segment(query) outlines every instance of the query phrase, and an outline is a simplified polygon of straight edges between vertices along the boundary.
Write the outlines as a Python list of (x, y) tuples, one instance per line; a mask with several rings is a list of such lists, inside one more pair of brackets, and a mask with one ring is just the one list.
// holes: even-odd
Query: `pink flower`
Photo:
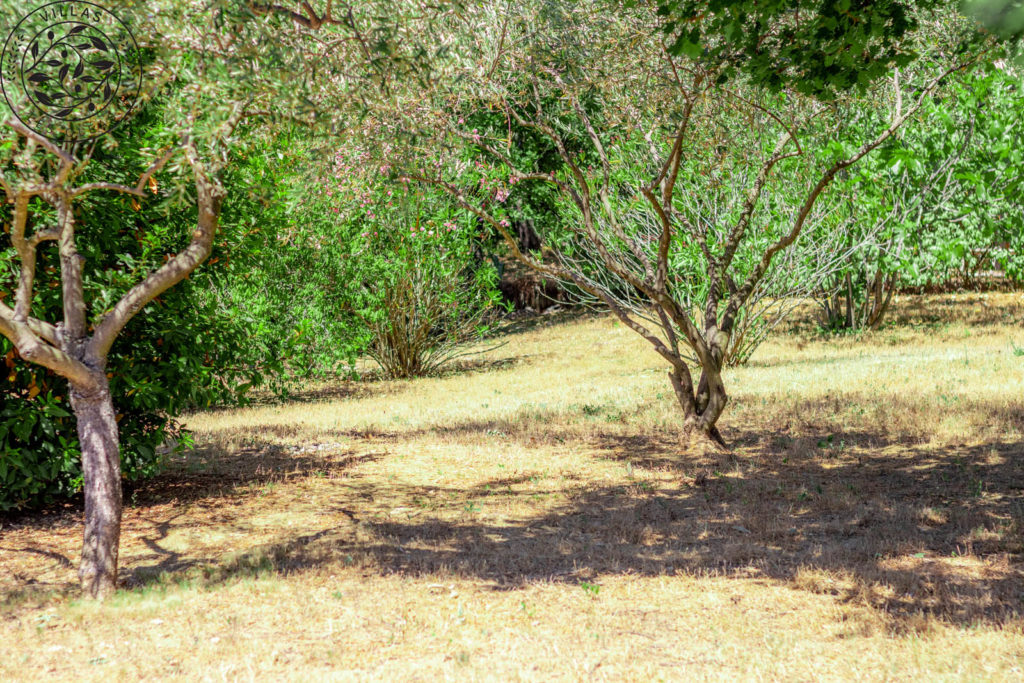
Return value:
[(508, 190), (502, 188), (497, 190), (495, 197), (499, 203), (503, 203), (506, 201), (510, 194)]

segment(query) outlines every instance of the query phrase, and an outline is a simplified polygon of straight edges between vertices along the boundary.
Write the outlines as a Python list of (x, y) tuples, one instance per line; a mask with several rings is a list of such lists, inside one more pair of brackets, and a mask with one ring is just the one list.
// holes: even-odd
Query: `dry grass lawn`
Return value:
[(123, 590), (104, 606), (78, 601), (73, 590), (82, 514), (73, 508), (3, 520), (0, 539), (0, 679), (391, 680), (1021, 680), (1024, 675), (1024, 359), (1024, 296), (1018, 294), (903, 297), (889, 328), (858, 338), (822, 338), (801, 322), (770, 339), (747, 366), (726, 373), (732, 399), (721, 427), (732, 454), (700, 456), (681, 451), (677, 413), (663, 364), (634, 334), (607, 316), (543, 317), (508, 333), (505, 344), (456, 374), (414, 381), (345, 383), (309, 391), (290, 402), (189, 416), (199, 446), (157, 479), (128, 491), (122, 547)]

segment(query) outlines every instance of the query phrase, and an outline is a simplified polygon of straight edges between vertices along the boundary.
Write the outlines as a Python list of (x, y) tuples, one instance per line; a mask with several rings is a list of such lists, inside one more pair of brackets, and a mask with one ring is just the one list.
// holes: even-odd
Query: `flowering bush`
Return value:
[(368, 354), (389, 377), (411, 377), (432, 373), (460, 354), (460, 344), (480, 337), (488, 328), (499, 300), (496, 271), (481, 250), (482, 231), (475, 216), (456, 207), (441, 191), (420, 187), (405, 177), (394, 176), (389, 163), (377, 161), (379, 152), (389, 153), (387, 145), (373, 153), (355, 147), (336, 153), (329, 173), (316, 179), (315, 188), (302, 196), (295, 228), (297, 240), (320, 260), (321, 266), (308, 272), (316, 279), (305, 284), (333, 303), (335, 323), (341, 325), (358, 351)]

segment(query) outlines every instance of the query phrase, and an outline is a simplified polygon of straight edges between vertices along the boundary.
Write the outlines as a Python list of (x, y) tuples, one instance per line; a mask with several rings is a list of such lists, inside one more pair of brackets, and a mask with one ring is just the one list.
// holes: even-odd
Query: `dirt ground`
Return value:
[(731, 399), (721, 426), (732, 452), (715, 456), (686, 453), (665, 366), (643, 340), (608, 316), (555, 314), (515, 323), (499, 347), (442, 377), (396, 382), (348, 382), (299, 390), (291, 401), (187, 416), (198, 449), (172, 461), (165, 475), (127, 490), (121, 560), (123, 590), (104, 606), (77, 599), (74, 573), (81, 539), (81, 511), (74, 506), (0, 519), (0, 679), (179, 678), (193, 680), (1022, 680), (1024, 669), (1024, 294), (994, 293), (901, 297), (886, 328), (862, 336), (824, 337), (799, 318), (724, 377)]

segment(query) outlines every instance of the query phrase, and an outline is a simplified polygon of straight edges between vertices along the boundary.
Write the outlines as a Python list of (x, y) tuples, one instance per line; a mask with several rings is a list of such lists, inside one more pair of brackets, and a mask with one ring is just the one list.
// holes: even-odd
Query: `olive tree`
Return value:
[[(0, 186), (11, 215), (10, 236), (17, 282), (14, 292), (0, 292), (0, 330), (24, 360), (44, 367), (67, 379), (81, 446), (85, 504), (85, 531), (79, 574), (84, 593), (103, 598), (115, 590), (122, 505), (119, 438), (106, 367), (108, 352), (128, 322), (145, 307), (197, 269), (210, 256), (224, 199), (231, 189), (222, 181), (240, 135), (272, 134), (272, 124), (282, 119), (328, 129), (361, 106), (360, 99), (379, 88), (406, 51), (413, 66), (421, 55), (411, 45), (408, 51), (394, 38), (407, 20), (428, 21), (437, 11), (375, 2), (346, 7), (336, 20), (329, 0), (317, 14), (309, 3), (259, 5), (222, 0), (209, 3), (165, 0), (144, 5), (128, 1), (111, 7), (136, 37), (120, 57), (138, 75), (139, 107), (159, 96), (166, 119), (150, 144), (150, 163), (139, 168), (138, 177), (106, 177), (89, 162), (96, 145), (111, 144), (102, 137), (78, 135), (69, 129), (48, 137), (43, 119), (24, 101), (8, 101), (12, 111), (0, 112), (4, 157), (0, 162)], [(139, 275), (137, 282), (115, 297), (86, 299), (82, 282), (91, 269), (78, 246), (90, 238), (89, 226), (80, 224), (76, 207), (94, 193), (123, 193), (144, 202), (158, 185), (160, 200), (191, 203), (197, 216), (186, 246)], [(37, 255), (52, 244), (58, 249), (62, 302), (60, 318), (45, 321), (34, 314)], [(49, 63), (40, 56), (65, 39), (90, 33), (77, 22), (64, 22), (40, 52), (31, 52), (28, 41), (17, 48), (38, 75), (33, 81), (64, 85), (83, 74), (78, 69)], [(14, 26), (21, 11), (4, 3), (0, 11)], [(123, 215), (124, 230), (139, 228), (130, 214)]]
[[(80, 576), (85, 591), (98, 596), (112, 591), (116, 574), (121, 508), (121, 479), (118, 431), (106, 369), (107, 355), (124, 326), (146, 305), (197, 268), (210, 255), (224, 193), (208, 163), (203, 162), (194, 142), (189, 139), (161, 156), (143, 171), (134, 186), (113, 182), (75, 182), (88, 165), (17, 121), (8, 119), (4, 125), (19, 135), (14, 156), (0, 181), (8, 203), (13, 206), (10, 240), (17, 253), (19, 276), (11, 305), (0, 302), (0, 332), (10, 340), (24, 360), (43, 366), (68, 380), (70, 401), (76, 420), (82, 455), (86, 517)], [(147, 184), (176, 152), (181, 153), (193, 174), (197, 219), (189, 244), (121, 296), (114, 304), (90, 320), (89, 309), (83, 293), (83, 264), (75, 242), (80, 229), (75, 220), (75, 204), (93, 192), (114, 191), (144, 198)], [(41, 320), (32, 315), (37, 251), (51, 241), (59, 250), (63, 314), (58, 321)], [(33, 219), (39, 214), (52, 214), (52, 221)]]
[[(502, 236), (512, 254), (538, 272), (570, 282), (598, 299), (665, 358), (688, 438), (725, 444), (716, 426), (728, 400), (722, 373), (738, 326), (758, 290), (773, 277), (785, 282), (781, 259), (815, 227), (829, 226), (838, 214), (827, 190), (839, 176), (891, 137), (916, 113), (944, 76), (971, 61), (946, 62), (925, 79), (906, 79), (895, 66), (881, 70), (867, 100), (850, 83), (836, 82), (832, 93), (804, 92), (783, 81), (768, 87), (706, 50), (680, 54), (664, 39), (665, 20), (644, 4), (604, 12), (600, 6), (523, 2), (510, 17), (495, 13), (491, 38), (477, 37), (474, 43), (484, 46), (466, 59), (460, 89), (439, 90), (429, 106), (407, 107), (410, 125), (434, 135), (434, 145), (419, 154), (444, 155), (445, 163), (413, 163), (412, 177), (444, 188)], [(501, 199), (517, 183), (545, 183), (555, 188), (572, 219), (564, 233), (543, 236), (551, 250), (549, 259), (522, 251), (509, 230), (508, 213)], [(516, 164), (508, 152), (511, 140), (499, 130), (466, 129), (461, 101), (485, 102), (511, 122), (547, 137), (559, 152), (564, 169), (547, 173)], [(838, 122), (863, 114), (867, 103), (883, 107), (884, 122), (860, 138), (850, 139)], [(459, 159), (466, 144), (482, 151), (490, 160), (479, 173)], [(829, 264), (821, 263), (810, 275), (829, 273)], [(695, 379), (686, 359), (695, 359), (699, 373)]]

